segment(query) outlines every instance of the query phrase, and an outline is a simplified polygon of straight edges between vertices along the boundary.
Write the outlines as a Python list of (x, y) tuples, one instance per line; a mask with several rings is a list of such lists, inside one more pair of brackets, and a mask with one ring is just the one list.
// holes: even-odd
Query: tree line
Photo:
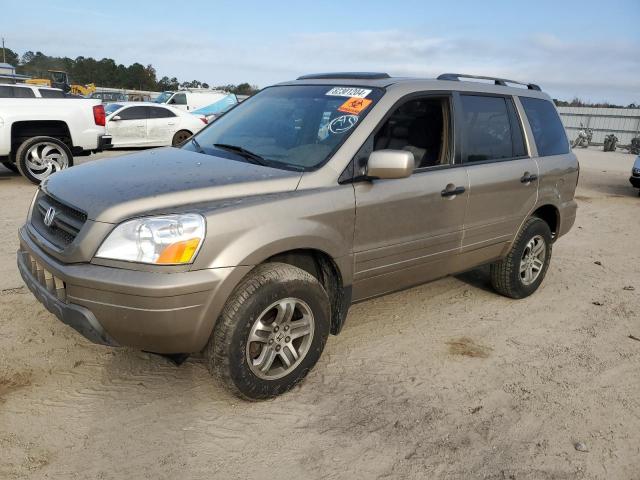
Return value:
[(558, 106), (569, 107), (587, 107), (610, 108), (640, 108), (640, 104), (632, 103), (626, 106), (614, 104), (608, 102), (604, 102), (596, 103), (585, 101), (575, 96), (571, 101), (566, 101), (554, 99), (554, 103)]
[[(136, 62), (128, 66), (121, 64), (110, 58), (97, 59), (81, 56), (74, 58), (49, 56), (41, 52), (28, 51), (21, 55), (5, 47), (5, 53), (6, 62), (16, 67), (16, 73), (34, 77), (49, 78), (48, 70), (61, 70), (68, 73), (71, 83), (82, 84), (92, 83), (98, 86), (116, 88), (158, 91), (171, 90), (176, 90), (180, 88), (209, 88), (209, 83), (198, 80), (181, 81), (176, 77), (164, 76), (158, 80), (155, 68), (150, 64), (146, 65)], [(249, 95), (254, 93), (258, 90), (258, 86), (247, 83), (242, 83), (237, 85), (223, 85), (214, 87), (242, 95)]]

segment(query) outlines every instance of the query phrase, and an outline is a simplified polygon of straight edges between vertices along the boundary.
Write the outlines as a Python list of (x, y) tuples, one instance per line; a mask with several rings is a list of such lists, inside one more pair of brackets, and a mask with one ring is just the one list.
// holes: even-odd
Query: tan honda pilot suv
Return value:
[(394, 78), (382, 73), (314, 74), (269, 87), (230, 110), (179, 147), (162, 148), (91, 162), (58, 173), (43, 182), (33, 199), (26, 224), (20, 229), (19, 270), (30, 291), (58, 318), (97, 344), (127, 346), (180, 358), (203, 351), (211, 371), (229, 390), (246, 399), (263, 399), (283, 393), (301, 381), (318, 360), (330, 333), (338, 334), (353, 303), (489, 264), (492, 284), (498, 293), (518, 300), (537, 291), (549, 267), (554, 242), (572, 227), (576, 214), (574, 194), (580, 169), (551, 99), (536, 86), (497, 78), (445, 74), (435, 79)]

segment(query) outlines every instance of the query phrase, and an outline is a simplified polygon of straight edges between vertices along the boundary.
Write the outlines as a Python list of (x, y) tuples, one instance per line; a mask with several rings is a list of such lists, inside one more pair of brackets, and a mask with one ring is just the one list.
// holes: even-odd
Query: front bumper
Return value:
[(83, 263), (63, 264), (48, 255), (31, 239), (24, 226), (20, 231), (20, 249), (17, 256), (18, 268), (26, 284), (40, 302), (63, 322), (76, 330), (92, 342), (112, 346), (121, 345), (158, 353), (190, 353), (202, 350), (206, 344), (217, 319), (228, 296), (239, 280), (249, 271), (251, 267), (233, 267), (173, 273), (138, 271)]
[(629, 179), (629, 180), (633, 187), (638, 188), (640, 188), (640, 177), (631, 176)]

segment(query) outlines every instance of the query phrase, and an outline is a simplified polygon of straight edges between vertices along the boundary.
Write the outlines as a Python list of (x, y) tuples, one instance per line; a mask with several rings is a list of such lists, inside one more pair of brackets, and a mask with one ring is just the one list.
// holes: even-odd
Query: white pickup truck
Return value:
[(34, 87), (13, 85), (13, 89), (19, 89), (20, 96), (0, 96), (0, 162), (11, 170), (19, 172), (31, 182), (38, 184), (56, 171), (73, 166), (73, 156), (85, 155), (111, 147), (111, 137), (105, 134), (105, 112), (100, 100), (69, 98), (47, 98), (27, 96), (27, 90)]

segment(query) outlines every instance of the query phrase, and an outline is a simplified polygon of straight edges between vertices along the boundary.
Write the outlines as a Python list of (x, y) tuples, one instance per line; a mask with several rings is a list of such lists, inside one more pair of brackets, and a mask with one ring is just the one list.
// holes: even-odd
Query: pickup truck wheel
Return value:
[(526, 221), (517, 237), (507, 257), (502, 260), (491, 265), (491, 281), (494, 289), (499, 293), (510, 298), (519, 299), (527, 297), (536, 291), (544, 279), (550, 262), (552, 251), (552, 238), (550, 229), (547, 223), (540, 218), (532, 217)]
[(189, 138), (192, 136), (192, 133), (186, 130), (180, 130), (174, 134), (172, 141), (172, 146), (179, 146)]
[(39, 184), (52, 174), (72, 166), (73, 164), (73, 158), (72, 153), (65, 143), (55, 138), (46, 136), (39, 136), (28, 139), (21, 144), (16, 153), (16, 164), (19, 171), (22, 175), (34, 184)]
[(10, 170), (15, 173), (19, 173), (18, 169), (15, 163), (11, 161), (4, 161), (2, 162), (1, 162), (4, 167)]
[(305, 271), (290, 265), (278, 263), (269, 263), (257, 267), (241, 282), (227, 302), (206, 348), (206, 354), (210, 371), (235, 395), (251, 400), (265, 399), (276, 396), (289, 390), (302, 380), (319, 359), (329, 334), (330, 326), (330, 303), (326, 291), (314, 277)]

